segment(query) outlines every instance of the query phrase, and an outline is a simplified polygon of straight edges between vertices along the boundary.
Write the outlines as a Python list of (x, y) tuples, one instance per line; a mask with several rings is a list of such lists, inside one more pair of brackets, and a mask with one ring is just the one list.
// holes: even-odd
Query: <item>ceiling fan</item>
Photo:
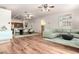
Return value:
[(40, 10), (43, 11), (50, 11), (50, 8), (54, 8), (54, 6), (53, 5), (43, 4), (40, 6), (37, 7), (42, 9)]

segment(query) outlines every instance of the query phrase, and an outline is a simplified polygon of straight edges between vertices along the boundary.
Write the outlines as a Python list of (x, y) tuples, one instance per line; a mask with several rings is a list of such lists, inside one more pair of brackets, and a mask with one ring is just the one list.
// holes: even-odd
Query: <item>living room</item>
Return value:
[[(0, 12), (1, 14), (0, 19), (2, 19), (0, 23), (0, 53), (3, 54), (13, 53), (17, 54), (21, 53), (19, 54), (65, 54), (67, 53), (72, 54), (79, 53), (79, 23), (78, 17), (79, 15), (79, 5), (77, 4), (0, 4)], [(46, 49), (47, 48), (49, 49)]]

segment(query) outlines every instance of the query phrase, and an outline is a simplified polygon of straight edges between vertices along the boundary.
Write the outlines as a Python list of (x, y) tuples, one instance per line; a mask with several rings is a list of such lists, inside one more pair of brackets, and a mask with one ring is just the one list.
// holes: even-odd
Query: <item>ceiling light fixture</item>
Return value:
[(32, 19), (33, 15), (31, 13), (27, 13), (25, 10), (24, 15), (24, 19), (28, 19), (26, 20), (31, 19)]
[(41, 8), (41, 11), (50, 11), (50, 8), (54, 8), (54, 6), (53, 5), (43, 4), (37, 8)]

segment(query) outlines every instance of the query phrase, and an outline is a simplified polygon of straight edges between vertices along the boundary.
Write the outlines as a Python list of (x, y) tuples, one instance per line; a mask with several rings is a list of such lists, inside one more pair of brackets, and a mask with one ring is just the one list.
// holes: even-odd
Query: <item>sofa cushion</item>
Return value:
[(60, 34), (53, 31), (55, 30), (49, 29), (45, 29), (44, 34), (43, 32), (43, 37), (52, 39), (53, 38), (57, 37), (57, 36)]
[(43, 37), (52, 39), (53, 38), (57, 37), (59, 34), (60, 33), (45, 33), (44, 32)]

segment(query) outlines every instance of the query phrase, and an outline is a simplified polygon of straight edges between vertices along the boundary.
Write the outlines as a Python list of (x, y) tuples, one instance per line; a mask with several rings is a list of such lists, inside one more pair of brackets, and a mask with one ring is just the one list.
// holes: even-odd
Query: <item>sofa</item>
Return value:
[[(54, 42), (59, 43), (65, 45), (71, 46), (74, 47), (79, 48), (79, 34), (75, 32), (71, 32), (71, 34), (66, 36), (67, 35), (63, 35), (66, 37), (64, 38), (63, 38), (61, 34), (62, 34), (63, 33), (61, 31), (57, 32), (59, 31), (49, 29), (45, 29), (43, 36), (44, 39)], [(63, 34), (68, 34), (65, 32), (64, 31)], [(68, 38), (68, 39), (64, 39), (66, 38)], [(71, 39), (69, 39), (69, 38), (70, 38)]]

